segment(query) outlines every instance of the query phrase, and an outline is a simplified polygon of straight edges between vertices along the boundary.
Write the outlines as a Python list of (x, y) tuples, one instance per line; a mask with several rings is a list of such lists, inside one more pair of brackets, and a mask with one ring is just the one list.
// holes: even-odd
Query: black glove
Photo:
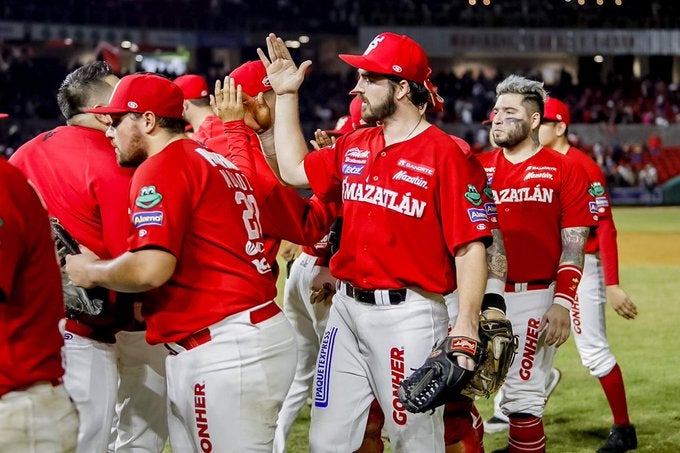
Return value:
[(474, 359), (475, 367), (480, 363), (482, 351), (479, 342), (467, 337), (455, 337), (449, 336), (437, 344), (430, 355), (422, 366), (414, 371), (410, 376), (402, 381), (398, 390), (398, 397), (408, 412), (418, 413), (432, 410), (445, 403), (454, 397), (459, 395), (475, 374), (475, 371), (465, 369), (458, 365), (456, 357), (461, 355)]
[(72, 317), (82, 314), (93, 316), (99, 315), (103, 309), (104, 302), (103, 298), (97, 296), (96, 292), (102, 292), (103, 288), (97, 288), (92, 290), (88, 290), (71, 284), (67, 274), (64, 269), (66, 256), (81, 254), (80, 249), (78, 244), (70, 234), (60, 223), (58, 219), (50, 217), (50, 221), (57, 251), (57, 255), (62, 271), (62, 283), (64, 300), (67, 316)]

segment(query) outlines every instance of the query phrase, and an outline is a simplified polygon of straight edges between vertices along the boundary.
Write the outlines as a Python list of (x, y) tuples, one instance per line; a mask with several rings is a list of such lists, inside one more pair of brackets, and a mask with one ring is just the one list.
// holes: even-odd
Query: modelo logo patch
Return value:
[(346, 175), (360, 175), (363, 171), (365, 165), (351, 164), (343, 164), (342, 167), (342, 173)]
[(152, 225), (161, 226), (163, 223), (163, 212), (159, 211), (152, 211), (148, 212), (140, 212), (134, 214), (132, 220), (135, 227), (138, 228), (145, 226)]

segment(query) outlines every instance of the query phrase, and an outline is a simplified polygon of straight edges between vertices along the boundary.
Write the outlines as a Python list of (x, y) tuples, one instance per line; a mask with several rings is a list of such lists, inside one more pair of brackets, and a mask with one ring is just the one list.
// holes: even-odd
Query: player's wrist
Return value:
[(577, 291), (582, 275), (582, 269), (572, 264), (561, 264), (558, 268), (555, 290), (554, 301), (560, 301), (559, 304), (560, 305), (570, 311), (571, 306), (575, 303)]
[(570, 311), (572, 306), (572, 303), (568, 300), (567, 299), (562, 297), (556, 296), (553, 300), (553, 305), (556, 305), (568, 311)]

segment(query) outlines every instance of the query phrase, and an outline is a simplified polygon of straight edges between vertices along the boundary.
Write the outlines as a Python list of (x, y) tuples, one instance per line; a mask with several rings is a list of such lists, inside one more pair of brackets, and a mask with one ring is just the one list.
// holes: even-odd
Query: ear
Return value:
[(188, 110), (190, 106), (190, 102), (186, 100), (184, 100), (183, 103), (183, 115)]
[(156, 127), (157, 123), (157, 119), (154, 113), (150, 111), (147, 111), (142, 114), (143, 124), (143, 130), (147, 133), (152, 132)]
[(557, 123), (555, 130), (557, 136), (563, 136), (566, 134), (567, 126), (564, 122), (561, 121)]
[(410, 87), (409, 83), (405, 80), (402, 79), (399, 83), (399, 86), (396, 91), (396, 96), (398, 100), (401, 100), (405, 98), (410, 92)]
[[(107, 128), (108, 128), (111, 123), (111, 119), (110, 115), (106, 114), (104, 114), (94, 113), (93, 115), (96, 121), (98, 122)], [(92, 108), (96, 108), (100, 106), (101, 105), (96, 105)]]
[(530, 128), (531, 130), (535, 130), (539, 128), (540, 126), (541, 121), (541, 117), (539, 112), (535, 112), (530, 115)]

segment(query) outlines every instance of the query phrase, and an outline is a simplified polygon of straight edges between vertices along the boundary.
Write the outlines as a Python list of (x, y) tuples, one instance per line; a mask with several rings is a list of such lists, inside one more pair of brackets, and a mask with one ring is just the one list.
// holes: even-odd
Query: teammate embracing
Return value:
[(567, 106), (556, 98), (546, 99), (544, 116), (539, 131), (539, 139), (542, 144), (558, 151), (586, 171), (590, 185), (590, 191), (594, 199), (591, 203), (591, 212), (599, 216), (598, 228), (595, 234), (590, 235), (586, 244), (586, 253), (582, 279), (578, 289), (578, 296), (571, 311), (572, 330), (581, 361), (599, 381), (608, 400), (614, 419), (614, 423), (607, 441), (598, 449), (599, 453), (623, 452), (637, 447), (636, 429), (631, 425), (628, 414), (624, 382), (620, 368), (610, 349), (606, 334), (605, 307), (608, 300), (617, 314), (627, 319), (635, 319), (638, 309), (619, 284), (616, 232), (606, 188), (606, 181), (601, 169), (588, 155), (570, 145), (567, 139), (567, 129), (570, 123), (570, 116)]
[[(358, 69), (360, 78), (352, 93), (362, 98), (362, 117), (369, 123), (379, 120), (380, 126), (363, 128), (339, 138), (334, 145), (309, 154), (299, 124), (298, 91), (310, 62), (296, 66), (282, 40), (271, 33), (267, 39), (268, 58), (259, 50), (277, 99), (274, 136), (281, 175), (288, 184), (311, 187), (323, 202), (343, 200), (343, 231), (339, 249), (330, 262), (331, 273), (340, 280), (330, 312), (317, 363), (310, 435), (311, 452), (354, 451), (361, 445), (371, 402), (376, 398), (387, 417), (385, 426), (394, 452), (444, 452), (442, 409), (432, 414), (408, 414), (396, 395), (400, 383), (412, 368), (420, 366), (436, 341), (446, 337), (448, 316), (442, 295), (459, 288), (460, 313), (451, 335), (477, 339), (479, 312), (487, 278), (485, 245), (491, 241), (487, 216), (475, 222), (471, 210), (475, 210), (485, 183), (483, 175), (473, 172), (469, 161), (451, 138), (422, 117), (432, 95), (426, 87), (430, 70), (426, 54), (419, 45), (406, 36), (383, 32), (372, 41), (363, 55), (340, 55), (343, 60)], [(458, 359), (461, 365), (472, 370), (472, 360), (466, 357)]]
[(513, 330), (519, 337), (518, 353), (508, 373), (500, 406), (510, 421), (509, 452), (542, 452), (546, 447), (542, 418), (545, 403), (546, 380), (551, 370), (556, 348), (568, 339), (570, 328), (569, 311), (575, 299), (584, 259), (584, 248), (590, 227), (596, 225), (597, 215), (589, 213), (589, 197), (585, 172), (569, 163), (556, 151), (541, 146), (538, 140), (538, 130), (543, 114), (543, 105), (546, 94), (541, 83), (512, 75), (498, 84), (492, 131), (494, 141), (501, 149), (477, 155), (485, 169), (493, 192), (508, 259), (508, 269), (505, 295), (508, 319), (512, 322)]

